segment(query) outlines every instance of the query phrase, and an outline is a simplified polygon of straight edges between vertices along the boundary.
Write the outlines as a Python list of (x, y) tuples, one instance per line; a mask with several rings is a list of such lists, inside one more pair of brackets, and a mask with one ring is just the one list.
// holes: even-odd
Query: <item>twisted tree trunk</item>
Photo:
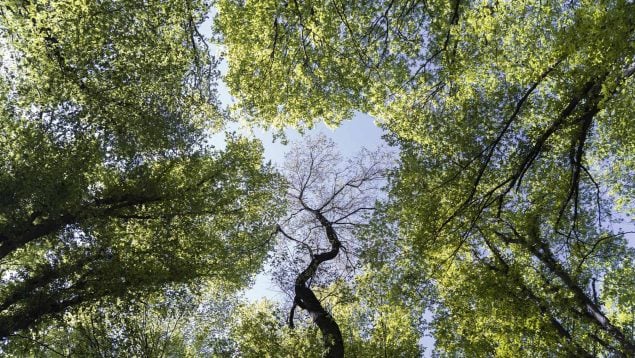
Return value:
[(294, 328), (293, 319), (296, 306), (306, 310), (320, 330), (323, 337), (325, 350), (324, 357), (329, 358), (340, 358), (344, 356), (344, 349), (342, 335), (338, 325), (334, 318), (323, 307), (311, 289), (307, 286), (307, 282), (315, 273), (321, 263), (333, 259), (338, 255), (341, 244), (331, 222), (319, 211), (320, 210), (306, 209), (313, 213), (325, 230), (327, 238), (331, 246), (331, 250), (320, 254), (314, 255), (307, 268), (298, 275), (295, 281), (295, 296), (294, 301), (289, 318), (289, 327)]

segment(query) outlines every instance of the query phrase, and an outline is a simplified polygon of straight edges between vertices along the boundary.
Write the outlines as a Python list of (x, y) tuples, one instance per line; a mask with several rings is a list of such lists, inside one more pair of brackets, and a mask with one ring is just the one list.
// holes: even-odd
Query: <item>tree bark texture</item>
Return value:
[(294, 328), (293, 319), (296, 306), (308, 311), (314, 322), (319, 328), (323, 338), (325, 350), (324, 357), (329, 358), (339, 358), (344, 356), (344, 348), (342, 335), (338, 325), (334, 318), (324, 308), (311, 289), (307, 286), (307, 282), (316, 272), (321, 263), (333, 259), (338, 255), (341, 245), (336, 232), (331, 222), (318, 210), (309, 210), (313, 213), (325, 230), (327, 238), (331, 246), (331, 250), (323, 253), (314, 255), (307, 268), (298, 275), (295, 281), (295, 296), (294, 301), (289, 318), (289, 327)]

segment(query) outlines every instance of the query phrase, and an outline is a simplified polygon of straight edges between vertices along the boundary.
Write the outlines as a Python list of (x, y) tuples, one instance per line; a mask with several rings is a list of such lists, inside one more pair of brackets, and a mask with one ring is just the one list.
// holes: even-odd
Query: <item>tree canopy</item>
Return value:
[(222, 280), (241, 287), (260, 266), (266, 254), (275, 211), (276, 176), (270, 167), (263, 164), (262, 148), (257, 142), (229, 135), (225, 149), (220, 152), (207, 143), (205, 131), (220, 127), (223, 116), (217, 107), (214, 89), (215, 64), (196, 28), (210, 11), (205, 3), (194, 1), (12, 2), (0, 6), (0, 23), (2, 67), (0, 74), (0, 269), (0, 337), (6, 338), (19, 330), (29, 328), (41, 319), (105, 298), (115, 298), (152, 292), (168, 284)]
[[(424, 335), (434, 337), (434, 354), (441, 356), (635, 356), (635, 250), (631, 234), (619, 228), (635, 214), (635, 78), (635, 4), (627, 0), (413, 1), (181, 0), (9, 1), (0, 5), (0, 348), (2, 354), (197, 356), (419, 356)], [(335, 127), (359, 112), (371, 114), (399, 155), (393, 169), (380, 153), (365, 152), (347, 162), (326, 138), (308, 139), (291, 149), (286, 166), (278, 169), (264, 163), (261, 143), (229, 133), (221, 150), (209, 140), (236, 116), (251, 126), (306, 129), (321, 121)], [(262, 268), (268, 256), (268, 268), (290, 298), (277, 302), (243, 302), (236, 294)], [(201, 28), (211, 11), (216, 14), (211, 29), (229, 67), (221, 78), (219, 59), (213, 56)], [(235, 100), (228, 112), (219, 101), (216, 86), (223, 79)]]
[(632, 2), (624, 1), (442, 1), (306, 2), (273, 0), (256, 2), (220, 1), (219, 32), (227, 48), (229, 67), (227, 82), (238, 100), (237, 109), (252, 119), (276, 126), (292, 125), (307, 126), (320, 119), (336, 125), (357, 111), (370, 112), (387, 131), (390, 141), (401, 148), (401, 165), (391, 182), (390, 201), (385, 214), (398, 225), (399, 252), (405, 265), (416, 265), (422, 274), (415, 278), (423, 288), (432, 283), (436, 294), (419, 302), (430, 304), (437, 350), (451, 354), (480, 355), (517, 355), (527, 352), (582, 356), (634, 354), (632, 303), (633, 286), (622, 275), (631, 269), (634, 252), (613, 222), (633, 213), (634, 142), (632, 121), (635, 63), (635, 13)]

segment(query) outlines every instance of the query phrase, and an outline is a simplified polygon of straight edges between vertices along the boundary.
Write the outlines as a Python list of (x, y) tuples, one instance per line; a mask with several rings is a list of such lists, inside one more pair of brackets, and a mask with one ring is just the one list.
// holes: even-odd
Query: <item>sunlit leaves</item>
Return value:
[[(419, 336), (408, 308), (394, 301), (377, 302), (383, 300), (380, 293), (369, 288), (363, 278), (359, 283), (349, 284), (339, 281), (317, 293), (337, 318), (344, 337), (345, 351), (347, 355), (363, 357), (415, 357), (421, 354), (418, 344)], [(242, 356), (251, 357), (320, 357), (323, 349), (322, 340), (318, 330), (309, 321), (299, 322), (297, 327), (290, 329), (285, 325), (286, 313), (271, 302), (263, 301), (247, 305), (237, 311), (236, 322), (231, 335), (237, 344), (238, 350)]]
[[(593, 355), (615, 351), (631, 355), (635, 348), (625, 316), (630, 309), (598, 298), (610, 290), (613, 300), (628, 300), (629, 283), (617, 278), (632, 257), (622, 234), (612, 226), (623, 213), (633, 212), (632, 94), (635, 52), (633, 4), (625, 1), (524, 1), (508, 2), (468, 1), (411, 3), (379, 2), (357, 6), (325, 1), (319, 5), (272, 2), (262, 6), (268, 16), (254, 17), (254, 3), (221, 2), (221, 30), (230, 62), (229, 85), (239, 99), (239, 108), (279, 126), (323, 119), (314, 112), (326, 107), (321, 99), (340, 108), (325, 120), (337, 123), (355, 110), (372, 113), (391, 133), (390, 139), (402, 149), (401, 167), (393, 178), (388, 216), (398, 223), (399, 237), (394, 252), (422, 269), (419, 285), (436, 285), (438, 351), (470, 355), (517, 355), (526, 350), (546, 353), (551, 346), (562, 354)], [(313, 63), (334, 85), (323, 87), (305, 81)], [(233, 36), (231, 24), (237, 18), (263, 36)], [(322, 63), (334, 64), (349, 60), (346, 75)], [(252, 76), (237, 77), (240, 72), (258, 74), (252, 85)], [(262, 51), (262, 57), (246, 55), (248, 51)], [(466, 334), (453, 335), (460, 327)], [(342, 45), (349, 51), (335, 51)]]
[(200, 1), (84, 1), (34, 2), (9, 1), (0, 10), (0, 44), (2, 60), (0, 75), (0, 252), (2, 274), (0, 292), (0, 336), (5, 337), (50, 316), (106, 298), (126, 299), (129, 295), (150, 294), (166, 284), (191, 284), (219, 278), (234, 289), (244, 285), (261, 265), (270, 243), (271, 225), (278, 213), (278, 179), (271, 167), (264, 165), (260, 143), (228, 134), (224, 151), (215, 150), (204, 137), (222, 125), (223, 119), (216, 107), (214, 85), (217, 78), (216, 64), (197, 28), (205, 19), (210, 5)]

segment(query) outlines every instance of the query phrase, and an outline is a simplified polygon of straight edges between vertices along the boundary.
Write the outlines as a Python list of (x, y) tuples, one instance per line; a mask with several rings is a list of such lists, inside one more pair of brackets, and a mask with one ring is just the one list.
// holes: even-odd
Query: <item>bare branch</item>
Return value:
[[(345, 161), (336, 151), (334, 143), (323, 136), (313, 138), (307, 138), (294, 146), (287, 156), (283, 169), (289, 184), (288, 196), (290, 207), (290, 215), (277, 227), (277, 232), (288, 241), (298, 244), (308, 253), (308, 257), (292, 250), (280, 257), (283, 265), (303, 265), (303, 269), (294, 278), (294, 297), (289, 315), (288, 325), (294, 327), (295, 310), (298, 307), (308, 312), (322, 333), (327, 351), (335, 358), (343, 355), (343, 342), (340, 330), (335, 320), (324, 308), (310, 287), (310, 283), (317, 280), (322, 286), (343, 276), (350, 275), (350, 270), (354, 270), (357, 259), (355, 255), (356, 240), (354, 230), (361, 225), (366, 225), (368, 218), (364, 215), (375, 210), (375, 203), (381, 195), (389, 165), (389, 157), (386, 153), (363, 151), (357, 156)], [(286, 275), (279, 271), (277, 275)], [(282, 255), (282, 251), (275, 254)]]

